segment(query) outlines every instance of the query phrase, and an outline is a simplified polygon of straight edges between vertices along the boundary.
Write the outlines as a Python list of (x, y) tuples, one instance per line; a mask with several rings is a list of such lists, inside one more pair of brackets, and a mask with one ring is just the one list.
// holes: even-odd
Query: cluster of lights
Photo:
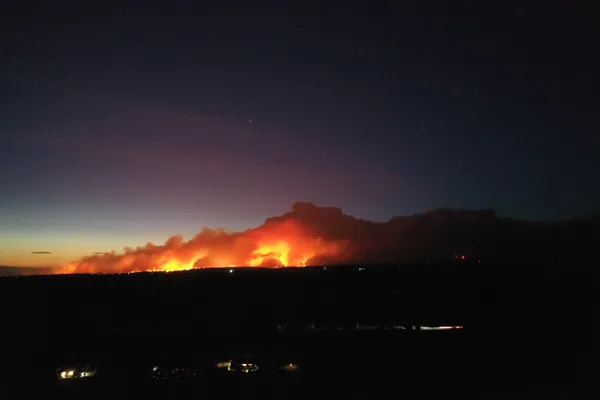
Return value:
[[(221, 369), (225, 369), (230, 372), (235, 372), (250, 373), (258, 371), (259, 367), (256, 363), (245, 362), (236, 364), (235, 365), (231, 359), (226, 361), (222, 361), (215, 364), (215, 368)], [(278, 369), (290, 372), (296, 371), (300, 368), (297, 363), (290, 362), (285, 364)]]
[[(155, 365), (152, 369), (152, 377), (156, 380), (167, 380), (188, 378), (197, 374), (185, 368), (162, 368)], [(75, 380), (91, 378), (96, 375), (96, 370), (86, 367), (84, 368), (79, 368), (59, 369), (58, 376), (58, 380)], [(215, 368), (221, 369), (225, 369), (230, 372), (240, 372), (246, 374), (259, 371), (259, 366), (255, 363), (247, 362), (243, 362), (235, 364), (230, 360), (215, 363)], [(291, 362), (283, 365), (279, 370), (290, 371), (295, 371), (300, 368), (297, 364)]]
[[(425, 325), (401, 325), (397, 324), (387, 325), (371, 325), (358, 322), (356, 324), (353, 328), (346, 326), (326, 325), (318, 326), (311, 322), (304, 328), (309, 331), (319, 332), (320, 331), (331, 331), (335, 330), (340, 331), (350, 330), (361, 331), (384, 330), (418, 331), (421, 330), (430, 331), (459, 330), (465, 327), (462, 325), (433, 326)], [(281, 324), (276, 326), (278, 331), (286, 331), (286, 326)]]
[(187, 369), (183, 368), (159, 368), (158, 366), (154, 366), (152, 370), (153, 372), (152, 377), (156, 380), (161, 380), (182, 379), (197, 375), (196, 373)]
[(440, 331), (441, 330), (452, 330), (463, 329), (463, 326), (461, 325), (457, 325), (455, 326), (421, 326), (420, 329), (421, 330)]
[(73, 370), (70, 370), (66, 371), (62, 371), (59, 375), (61, 379), (71, 379), (75, 377), (75, 371)]
[(221, 362), (216, 364), (217, 368), (226, 368), (230, 372), (234, 372), (238, 371), (244, 373), (249, 373), (258, 371), (258, 365), (253, 363), (246, 362), (244, 363), (234, 364), (231, 359), (227, 361)]
[[(162, 368), (155, 365), (152, 369), (152, 377), (156, 380), (167, 380), (188, 378), (197, 374), (185, 368)], [(255, 363), (247, 362), (235, 363), (231, 360), (217, 362), (214, 366), (219, 369), (225, 369), (230, 372), (240, 372), (246, 374), (259, 371), (259, 366)], [(85, 368), (72, 368), (59, 370), (58, 375), (58, 380), (74, 380), (91, 378), (96, 374), (96, 370), (87, 367)], [(291, 362), (284, 365), (278, 369), (291, 372), (300, 369), (297, 364)]]
[(249, 373), (258, 371), (258, 366), (257, 364), (249, 363), (241, 363), (237, 366), (236, 370), (238, 370), (243, 373)]
[(219, 369), (221, 369), (225, 368), (229, 370), (230, 370), (232, 362), (232, 360), (227, 360), (229, 361), (222, 361), (215, 364), (215, 367)]
[(83, 379), (92, 378), (96, 374), (95, 370), (85, 368), (80, 370), (76, 369), (65, 369), (61, 370), (58, 374), (58, 378), (61, 380), (70, 380)]

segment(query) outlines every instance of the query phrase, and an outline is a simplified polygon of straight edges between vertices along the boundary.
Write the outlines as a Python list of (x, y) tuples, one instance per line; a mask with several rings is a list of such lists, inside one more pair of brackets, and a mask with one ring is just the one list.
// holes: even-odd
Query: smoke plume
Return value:
[(241, 232), (205, 228), (189, 241), (184, 241), (181, 236), (173, 236), (162, 245), (149, 244), (133, 249), (127, 248), (121, 253), (113, 252), (88, 256), (59, 268), (57, 273), (119, 273), (149, 271), (173, 271), (209, 267), (253, 266), (275, 268), (279, 267), (353, 263), (443, 262), (453, 260), (552, 262), (563, 260), (590, 259), (596, 257), (594, 244), (600, 239), (600, 224), (597, 219), (557, 222), (529, 222), (497, 217), (492, 210), (458, 210), (444, 209), (406, 217), (394, 217), (386, 222), (368, 221), (343, 214), (341, 209), (334, 207), (319, 207), (311, 203), (294, 203), (291, 211), (280, 216), (267, 219), (261, 226)]
[(349, 258), (352, 246), (349, 240), (329, 238), (327, 234), (293, 214), (269, 219), (261, 226), (241, 232), (229, 232), (222, 229), (213, 229), (205, 228), (189, 241), (184, 241), (180, 235), (171, 237), (162, 245), (149, 244), (136, 248), (125, 248), (123, 252), (113, 252), (88, 256), (58, 268), (57, 273), (123, 273), (149, 271), (172, 271), (211, 267), (253, 266), (264, 267), (309, 266), (324, 260), (335, 262), (342, 262)]

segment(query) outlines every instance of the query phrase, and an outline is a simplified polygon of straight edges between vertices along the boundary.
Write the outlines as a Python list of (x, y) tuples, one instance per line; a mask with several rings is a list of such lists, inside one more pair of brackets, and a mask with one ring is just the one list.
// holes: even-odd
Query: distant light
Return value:
[(252, 363), (243, 363), (235, 364), (235, 365), (230, 362), (228, 362), (227, 370), (231, 372), (236, 372), (249, 373), (256, 372), (259, 368), (260, 367), (256, 364)]
[(229, 269), (229, 273), (232, 274), (234, 273), (234, 270), (233, 269)]
[(259, 368), (258, 365), (251, 363), (242, 363), (239, 369), (241, 372), (246, 373), (256, 372)]
[(442, 330), (446, 330), (463, 329), (463, 326), (421, 326), (420, 329), (423, 330), (437, 331)]
[(231, 360), (227, 360), (229, 361), (224, 361), (216, 363), (215, 366), (217, 368), (230, 368), (231, 366)]
[(282, 367), (283, 370), (288, 371), (295, 371), (299, 369), (298, 365), (293, 363), (288, 363)]
[(70, 379), (74, 377), (75, 370), (67, 370), (65, 371), (61, 371), (60, 376), (59, 374), (60, 379)]
[(154, 366), (153, 369), (153, 371), (157, 371), (158, 370), (158, 366)]
[(365, 268), (361, 267), (362, 268), (358, 268), (359, 271), (365, 271)]
[(94, 370), (88, 370), (90, 371), (86, 371), (82, 372), (82, 377), (86, 377), (88, 378), (93, 377), (96, 373), (96, 371)]
[(463, 260), (467, 259), (466, 258), (465, 255), (462, 255), (461, 258)]

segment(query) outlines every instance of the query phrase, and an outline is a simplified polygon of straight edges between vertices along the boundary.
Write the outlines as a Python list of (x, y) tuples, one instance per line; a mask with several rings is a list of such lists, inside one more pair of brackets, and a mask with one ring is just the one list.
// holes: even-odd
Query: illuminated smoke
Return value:
[(346, 256), (350, 243), (346, 240), (327, 240), (318, 231), (308, 226), (299, 218), (280, 218), (269, 219), (262, 226), (242, 232), (230, 232), (220, 229), (204, 229), (189, 241), (184, 241), (181, 236), (173, 236), (162, 245), (156, 245), (149, 243), (145, 246), (133, 249), (127, 248), (121, 253), (114, 252), (88, 256), (59, 268), (56, 272), (61, 273), (123, 273), (149, 271), (176, 271), (210, 267), (255, 266), (271, 268), (293, 266), (308, 266), (325, 259), (341, 262)]
[(442, 262), (448, 261), (465, 263), (481, 259), (531, 261), (565, 260), (572, 261), (574, 254), (583, 259), (595, 259), (593, 242), (599, 237), (597, 225), (581, 222), (540, 223), (497, 218), (492, 210), (460, 210), (442, 209), (406, 217), (395, 217), (385, 222), (373, 222), (343, 214), (341, 209), (334, 207), (319, 207), (310, 203), (299, 202), (294, 204), (291, 211), (279, 216), (270, 218), (261, 226), (241, 232), (228, 232), (224, 230), (204, 229), (188, 242), (180, 236), (171, 237), (164, 245), (148, 244), (142, 247), (86, 257), (57, 269), (57, 273), (112, 273), (154, 271), (173, 271), (209, 267), (256, 266), (273, 268), (277, 267), (361, 263)]

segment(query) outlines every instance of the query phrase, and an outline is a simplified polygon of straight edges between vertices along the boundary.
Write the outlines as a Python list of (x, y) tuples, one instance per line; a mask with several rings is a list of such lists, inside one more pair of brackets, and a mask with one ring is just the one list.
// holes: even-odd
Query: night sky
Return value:
[(341, 207), (347, 214), (380, 221), (441, 207), (494, 208), (499, 215), (527, 219), (564, 219), (595, 212), (600, 208), (600, 9), (594, 1), (534, 2), (403, 2), (317, 7), (317, 2), (231, 3), (185, 2), (196, 6), (155, 6), (149, 2), (128, 3), (47, 1), (42, 3), (16, 2), (0, 11), (0, 265), (42, 266), (65, 262), (85, 254), (164, 240), (177, 232), (189, 237), (205, 226), (245, 229), (290, 209), (294, 200)]

